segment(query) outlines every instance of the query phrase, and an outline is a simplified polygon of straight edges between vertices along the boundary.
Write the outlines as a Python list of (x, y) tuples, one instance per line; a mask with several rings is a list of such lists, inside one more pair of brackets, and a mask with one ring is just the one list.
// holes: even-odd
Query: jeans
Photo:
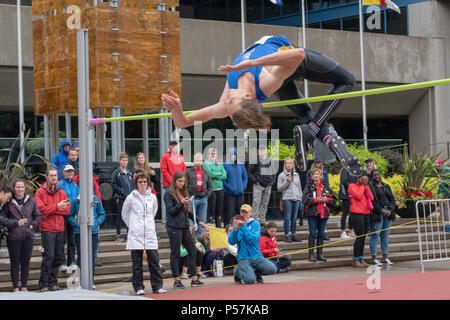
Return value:
[(252, 215), (254, 219), (261, 223), (265, 223), (265, 219), (268, 207), (269, 199), (270, 201), (271, 190), (272, 186), (262, 187), (264, 186), (253, 184), (253, 192), (252, 211)]
[(329, 219), (323, 219), (318, 216), (313, 216), (315, 217), (308, 217), (308, 219), (309, 239), (313, 240), (317, 237), (318, 238), (324, 238), (326, 228), (327, 220)]
[[(381, 214), (381, 221), (375, 222), (370, 222), (370, 249), (371, 255), (377, 255), (378, 237), (381, 241), (381, 249), (383, 254), (389, 254), (389, 243), (388, 239), (391, 225), (392, 221), (387, 218), (384, 214)], [(372, 233), (379, 230), (384, 230), (380, 232)], [(383, 229), (388, 229), (387, 231)]]
[(225, 192), (224, 199), (224, 203), (225, 209), (224, 226), (231, 223), (232, 217), (240, 213), (240, 208), (244, 202), (244, 196), (243, 194), (237, 195), (235, 195)]
[[(98, 234), (92, 234), (92, 265), (93, 271), (92, 269), (92, 273), (93, 277), (95, 273), (95, 265), (98, 253), (99, 239), (99, 238)], [(75, 234), (74, 236), (76, 249), (77, 251), (77, 265), (80, 269), (81, 272), (81, 252), (80, 247), (81, 249), (80, 240), (80, 234)]]
[(263, 257), (260, 258), (252, 259), (242, 259), (238, 261), (238, 265), (236, 266), (234, 271), (235, 273), (235, 278), (242, 280), (246, 284), (253, 284), (256, 280), (256, 276), (255, 271), (262, 275), (268, 275), (277, 273), (277, 268), (274, 263)]
[[(208, 204), (208, 197), (204, 197), (199, 199), (194, 198), (191, 202), (191, 208), (192, 210), (195, 214), (198, 220), (204, 223), (206, 223)], [(196, 232), (196, 236), (198, 237), (204, 232), (203, 228), (198, 227), (197, 231)]]
[(297, 234), (296, 233), (296, 221), (299, 209), (299, 208), (303, 206), (303, 205), (302, 201), (284, 200), (283, 199), (283, 203), (284, 225), (284, 232), (286, 236), (290, 233), (293, 235)]
[(39, 288), (41, 289), (45, 287), (49, 288), (57, 285), (58, 271), (59, 266), (63, 264), (64, 258), (63, 252), (64, 244), (64, 231), (60, 232), (41, 231), (41, 239), (43, 250), (44, 250), (42, 259), (40, 276), (39, 283)]
[(19, 272), (19, 265), (20, 267), (20, 272), (21, 276), (22, 288), (26, 288), (29, 275), (29, 269), (30, 261), (32, 254), (34, 240), (33, 238), (29, 238), (22, 241), (7, 241), (7, 245), (10, 261), (10, 271), (11, 279), (13, 284), (13, 288), (18, 288)]

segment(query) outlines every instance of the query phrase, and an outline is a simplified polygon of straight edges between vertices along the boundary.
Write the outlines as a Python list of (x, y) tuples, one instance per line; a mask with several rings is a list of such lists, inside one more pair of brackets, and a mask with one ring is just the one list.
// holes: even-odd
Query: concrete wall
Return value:
[[(450, 78), (450, 2), (445, 0), (434, 0), (426, 2), (420, 3), (408, 6), (409, 16), (409, 31), (411, 35), (442, 40), (433, 44), (434, 47), (429, 52), (432, 63), (429, 66), (430, 71), (438, 78)], [(427, 113), (426, 117), (430, 119), (427, 126), (422, 126), (423, 130), (426, 134), (433, 145), (427, 151), (433, 153), (443, 152), (443, 156), (447, 156), (447, 141), (450, 141), (450, 86), (440, 86), (431, 90), (429, 99), (425, 99), (426, 103), (422, 103), (417, 106), (414, 114), (422, 114)], [(420, 118), (410, 115), (410, 135), (415, 135), (412, 132), (416, 126), (411, 126), (411, 122), (420, 125)], [(417, 138), (418, 142), (425, 138)]]

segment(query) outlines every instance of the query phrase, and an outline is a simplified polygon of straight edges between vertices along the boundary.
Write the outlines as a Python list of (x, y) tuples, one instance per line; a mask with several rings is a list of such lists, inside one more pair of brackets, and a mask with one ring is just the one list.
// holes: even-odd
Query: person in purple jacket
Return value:
[(10, 272), (13, 285), (13, 292), (19, 291), (18, 283), (19, 275), (19, 265), (21, 270), (22, 291), (27, 291), (27, 285), (29, 273), (29, 266), (33, 248), (35, 228), (37, 229), (41, 220), (41, 213), (33, 197), (29, 196), (25, 194), (25, 180), (17, 179), (13, 184), (13, 195), (12, 200), (3, 206), (2, 211), (6, 218), (18, 221), (26, 221), (25, 225), (20, 223), (18, 227), (10, 229), (6, 241), (10, 259)]

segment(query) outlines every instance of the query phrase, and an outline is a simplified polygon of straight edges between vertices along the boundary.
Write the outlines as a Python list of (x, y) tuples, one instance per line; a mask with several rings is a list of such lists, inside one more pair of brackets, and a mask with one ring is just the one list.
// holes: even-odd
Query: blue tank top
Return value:
[[(231, 65), (235, 65), (245, 60), (252, 60), (274, 53), (281, 50), (292, 49), (294, 48), (287, 38), (285, 36), (275, 37), (271, 37), (265, 36), (256, 42), (237, 57)], [(227, 78), (228, 85), (230, 89), (237, 89), (237, 82), (241, 75), (246, 72), (250, 72), (253, 74), (255, 81), (255, 89), (257, 98), (260, 102), (264, 101), (268, 98), (261, 90), (259, 86), (259, 77), (262, 67), (262, 66), (251, 68), (228, 73)]]

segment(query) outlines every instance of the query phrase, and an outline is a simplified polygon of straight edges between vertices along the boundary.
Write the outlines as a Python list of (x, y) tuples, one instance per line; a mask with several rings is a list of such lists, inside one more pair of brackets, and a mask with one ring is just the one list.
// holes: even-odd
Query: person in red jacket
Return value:
[(43, 257), (41, 266), (41, 270), (39, 282), (39, 287), (42, 293), (49, 290), (54, 291), (61, 289), (57, 285), (58, 267), (63, 264), (64, 242), (64, 215), (70, 214), (70, 202), (65, 191), (57, 187), (57, 168), (50, 168), (45, 172), (46, 180), (35, 193), (35, 200), (41, 213), (42, 217), (39, 227), (41, 234), (41, 238), (43, 250)]
[(160, 167), (163, 178), (163, 187), (167, 189), (170, 185), (175, 171), (186, 172), (186, 168), (183, 155), (179, 154), (177, 148), (177, 142), (172, 140), (169, 144), (169, 150), (161, 157), (160, 162)]
[(266, 231), (262, 233), (259, 241), (260, 249), (264, 257), (268, 259), (273, 263), (274, 263), (277, 268), (277, 273), (283, 273), (289, 271), (289, 266), (291, 265), (291, 261), (288, 257), (284, 256), (280, 257), (280, 251), (277, 245), (276, 233), (277, 231), (277, 225), (273, 222), (269, 222), (266, 226)]
[(358, 177), (357, 182), (349, 185), (348, 190), (350, 201), (350, 212), (356, 236), (357, 237), (354, 244), (354, 248), (353, 267), (365, 267), (370, 266), (363, 260), (364, 250), (364, 244), (366, 236), (369, 230), (369, 224), (370, 214), (373, 208), (372, 202), (374, 197), (369, 187), (369, 180), (367, 175), (364, 174)]

